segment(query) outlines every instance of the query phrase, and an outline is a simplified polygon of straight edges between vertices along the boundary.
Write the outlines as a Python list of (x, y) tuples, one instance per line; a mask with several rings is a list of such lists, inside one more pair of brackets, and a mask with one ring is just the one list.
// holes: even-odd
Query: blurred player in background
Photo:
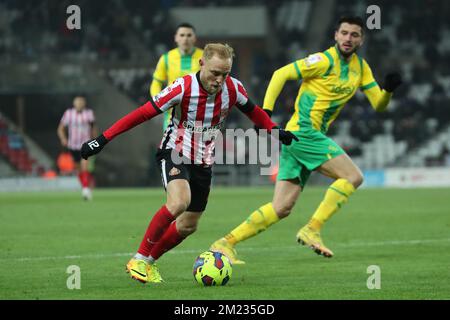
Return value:
[[(266, 113), (249, 99), (245, 89), (240, 81), (230, 76), (233, 58), (233, 49), (227, 45), (218, 43), (206, 45), (200, 63), (201, 67), (199, 72), (190, 74), (178, 79), (153, 99), (121, 119), (95, 139), (83, 144), (82, 155), (85, 159), (99, 152), (113, 138), (143, 122), (171, 109), (175, 110), (174, 115), (165, 131), (156, 156), (161, 170), (163, 184), (166, 190), (167, 199), (165, 203), (154, 215), (146, 231), (137, 253), (128, 263), (126, 267), (132, 278), (144, 282), (162, 282), (161, 277), (155, 261), (165, 253), (181, 243), (186, 237), (195, 232), (200, 218), (207, 205), (212, 177), (212, 165), (214, 161), (215, 140), (234, 105), (259, 127), (270, 130), (277, 128)], [(279, 138), (282, 143), (289, 144), (296, 138), (292, 133), (279, 129)]]
[(289, 146), (282, 146), (278, 175), (272, 202), (264, 205), (251, 214), (248, 219), (224, 237), (213, 243), (211, 249), (226, 254), (234, 264), (245, 263), (236, 257), (235, 245), (265, 230), (270, 226), (289, 215), (306, 183), (312, 171), (317, 171), (326, 176), (335, 179), (326, 192), (322, 201), (307, 225), (300, 229), (297, 234), (297, 241), (312, 248), (315, 252), (326, 257), (333, 257), (333, 252), (325, 246), (321, 238), (320, 232), (325, 222), (344, 205), (363, 181), (363, 174), (341, 147), (326, 135), (328, 129), (348, 100), (353, 97), (358, 89), (364, 92), (373, 108), (378, 112), (386, 110), (393, 92), (401, 83), (401, 76), (396, 73), (386, 74), (383, 90), (378, 85), (367, 62), (356, 53), (363, 43), (364, 37), (364, 21), (358, 17), (344, 17), (339, 20), (335, 33), (335, 45), (327, 50), (293, 62), (275, 71), (267, 89), (263, 108), (271, 116), (276, 100), (287, 80), (303, 80), (295, 104), (295, 111), (286, 127), (298, 137), (299, 141)]
[[(178, 47), (167, 52), (160, 57), (153, 75), (153, 79), (150, 88), (150, 96), (153, 97), (160, 93), (163, 88), (171, 84), (177, 79), (191, 73), (194, 73), (200, 70), (200, 66), (199, 61), (204, 50), (195, 47), (196, 39), (195, 29), (190, 23), (181, 23), (176, 29), (174, 40)], [(163, 131), (166, 129), (172, 116), (170, 112), (165, 112), (163, 123)]]
[(86, 200), (92, 200), (92, 192), (90, 188), (92, 180), (92, 176), (89, 170), (89, 162), (81, 158), (80, 150), (82, 145), (85, 141), (89, 140), (98, 135), (98, 131), (95, 122), (95, 118), (93, 110), (87, 108), (86, 99), (82, 96), (76, 96), (73, 101), (73, 107), (65, 111), (58, 126), (57, 132), (61, 145), (70, 152), (76, 165), (79, 180), (82, 187), (82, 197)]

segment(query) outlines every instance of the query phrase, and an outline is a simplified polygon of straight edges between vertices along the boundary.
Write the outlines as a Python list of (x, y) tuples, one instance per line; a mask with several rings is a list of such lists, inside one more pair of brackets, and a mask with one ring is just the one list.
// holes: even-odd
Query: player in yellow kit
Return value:
[(329, 187), (322, 201), (308, 223), (297, 232), (297, 241), (312, 248), (315, 252), (326, 257), (333, 257), (333, 252), (324, 245), (320, 235), (323, 224), (347, 202), (349, 198), (363, 182), (363, 174), (340, 146), (326, 135), (328, 129), (348, 100), (353, 97), (358, 89), (364, 92), (375, 111), (384, 111), (387, 107), (393, 92), (401, 83), (401, 76), (395, 72), (386, 75), (383, 90), (377, 83), (367, 62), (356, 54), (364, 39), (363, 20), (357, 17), (344, 17), (339, 20), (335, 33), (336, 44), (325, 51), (311, 55), (306, 58), (298, 60), (275, 71), (266, 92), (263, 109), (271, 116), (277, 98), (287, 80), (303, 80), (295, 104), (295, 111), (285, 129), (293, 132), (300, 140), (288, 146), (282, 146), (280, 158), (280, 166), (272, 202), (266, 204), (255, 211), (241, 224), (224, 237), (213, 243), (211, 249), (226, 254), (235, 265), (245, 263), (236, 257), (235, 245), (265, 230), (271, 225), (288, 216), (294, 206), (312, 171), (317, 171), (336, 180)]
[[(185, 23), (181, 23), (176, 29), (174, 40), (178, 47), (167, 52), (160, 57), (153, 75), (153, 79), (150, 88), (150, 95), (153, 97), (160, 93), (165, 86), (169, 85), (175, 80), (188, 74), (198, 72), (200, 69), (199, 61), (203, 54), (203, 50), (195, 47), (196, 39), (195, 29), (191, 24)], [(169, 112), (164, 113), (163, 132), (169, 123), (171, 118), (171, 113)]]

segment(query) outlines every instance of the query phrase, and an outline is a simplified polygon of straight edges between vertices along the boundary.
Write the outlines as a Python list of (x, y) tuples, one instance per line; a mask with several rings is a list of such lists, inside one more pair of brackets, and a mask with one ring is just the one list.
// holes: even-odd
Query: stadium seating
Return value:
[(24, 140), (20, 134), (20, 133), (11, 128), (5, 120), (0, 116), (0, 156), (14, 168), (20, 173), (29, 175), (38, 170), (36, 160), (31, 157), (25, 144)]
[[(67, 66), (60, 70), (61, 83), (66, 85), (70, 82), (85, 83), (73, 79), (81, 79), (87, 75), (83, 68), (89, 68), (88, 62), (95, 64), (96, 70), (139, 105), (147, 99), (151, 76), (159, 56), (173, 46), (173, 29), (176, 23), (170, 19), (170, 9), (177, 6), (186, 7), (263, 5), (272, 13), (268, 16), (271, 44), (268, 50), (255, 49), (246, 73), (252, 76), (243, 80), (250, 95), (256, 102), (261, 103), (273, 71), (291, 61), (309, 54), (308, 37), (314, 24), (313, 17), (321, 1), (258, 1), (220, 0), (141, 1), (131, 2), (123, 0), (112, 1), (108, 6), (86, 0), (77, 1), (83, 9), (83, 31), (74, 34), (54, 16), (44, 17), (45, 12), (64, 12), (65, 2), (43, 0), (38, 3), (15, 1), (0, 2), (0, 12), (7, 18), (0, 26), (0, 56), (4, 62), (19, 60), (30, 61), (29, 70), (36, 70), (35, 61), (67, 61)], [(328, 132), (354, 159), (363, 169), (378, 168), (400, 165), (437, 165), (445, 163), (446, 150), (450, 148), (445, 142), (447, 129), (450, 124), (450, 114), (447, 110), (450, 100), (450, 20), (445, 16), (450, 4), (444, 0), (425, 2), (418, 0), (411, 0), (407, 15), (399, 2), (383, 0), (376, 3), (382, 7), (382, 32), (368, 29), (366, 43), (360, 52), (372, 67), (375, 76), (381, 86), (385, 73), (398, 68), (404, 76), (404, 84), (395, 94), (388, 111), (381, 114), (372, 111), (364, 94), (359, 94), (349, 102)], [(327, 32), (315, 41), (322, 50), (332, 45), (336, 17), (350, 12), (365, 17), (368, 3), (364, 0), (342, 0), (329, 3), (331, 14), (321, 22), (327, 25)], [(291, 115), (299, 83), (292, 82), (287, 84), (279, 96), (274, 116), (275, 121), (285, 125)], [(15, 151), (11, 153), (9, 136), (0, 129), (0, 149), (2, 156), (26, 173), (34, 166), (27, 157)], [(245, 118), (232, 113), (228, 123), (230, 127), (250, 126)], [(12, 136), (12, 145), (21, 143)]]

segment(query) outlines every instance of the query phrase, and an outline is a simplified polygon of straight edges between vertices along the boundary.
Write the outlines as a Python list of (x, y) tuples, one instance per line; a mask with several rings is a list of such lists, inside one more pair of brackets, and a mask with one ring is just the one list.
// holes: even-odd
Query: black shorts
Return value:
[(81, 157), (81, 150), (77, 150), (69, 149), (69, 151), (71, 154), (74, 161), (74, 162), (79, 163), (80, 163), (82, 158)]
[(210, 190), (212, 174), (211, 166), (206, 166), (194, 164), (176, 164), (173, 162), (171, 157), (172, 149), (158, 149), (156, 155), (156, 159), (161, 172), (162, 182), (165, 189), (169, 182), (176, 179), (183, 179), (188, 180), (191, 191), (191, 201), (186, 211), (200, 212), (205, 210), (207, 203)]

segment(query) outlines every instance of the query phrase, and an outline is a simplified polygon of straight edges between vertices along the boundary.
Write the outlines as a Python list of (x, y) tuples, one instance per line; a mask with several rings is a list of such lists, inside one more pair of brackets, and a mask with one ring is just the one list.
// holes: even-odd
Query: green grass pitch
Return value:
[[(362, 189), (354, 194), (348, 204), (327, 223), (322, 233), (325, 243), (335, 252), (335, 257), (328, 259), (318, 256), (308, 248), (297, 245), (295, 235), (300, 226), (306, 223), (323, 196), (325, 188), (307, 188), (301, 196), (291, 216), (275, 225), (267, 231), (236, 246), (240, 257), (248, 263), (244, 266), (235, 266), (229, 284), (223, 287), (201, 287), (195, 283), (192, 274), (192, 265), (197, 255), (206, 250), (213, 241), (225, 234), (242, 221), (255, 209), (271, 200), (273, 188), (216, 188), (212, 190), (207, 210), (201, 220), (198, 231), (160, 259), (159, 264), (165, 283), (157, 285), (143, 285), (130, 279), (124, 270), (130, 255), (135, 252), (152, 215), (163, 204), (165, 197), (162, 189), (95, 189), (94, 202), (83, 202), (78, 192), (32, 193), (0, 193), (0, 299), (245, 299), (450, 299), (450, 189)], [(69, 265), (78, 265), (81, 271), (81, 289), (69, 290), (66, 285)], [(381, 289), (368, 290), (367, 285), (368, 275), (367, 268), (371, 265), (378, 265), (381, 271)]]

